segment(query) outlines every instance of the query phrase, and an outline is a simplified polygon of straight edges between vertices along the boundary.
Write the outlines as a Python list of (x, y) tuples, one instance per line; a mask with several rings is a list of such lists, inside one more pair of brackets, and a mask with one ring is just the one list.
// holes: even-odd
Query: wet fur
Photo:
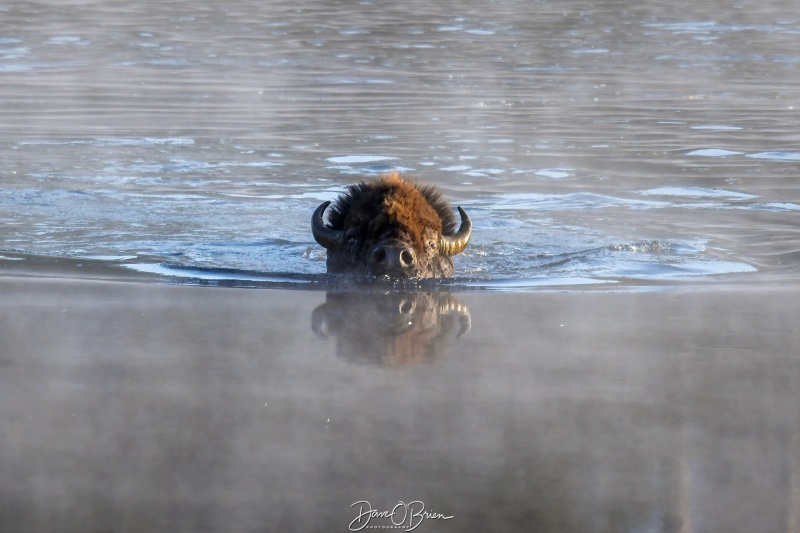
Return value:
[(382, 176), (378, 181), (362, 182), (348, 186), (347, 192), (338, 198), (331, 208), (328, 223), (331, 228), (340, 230), (345, 228), (348, 214), (355, 212), (374, 215), (382, 209), (384, 202), (390, 199), (400, 203), (400, 208), (396, 211), (402, 220), (407, 224), (415, 218), (420, 195), (437, 214), (439, 218), (439, 230), (445, 235), (453, 234), (457, 226), (457, 222), (449, 204), (433, 186), (421, 186), (403, 179), (396, 172)]
[(452, 235), (457, 227), (457, 221), (449, 204), (433, 186), (422, 186), (406, 180), (395, 172), (382, 176), (377, 180), (350, 185), (345, 193), (329, 208), (328, 225), (333, 229), (346, 231), (351, 238), (336, 250), (328, 250), (328, 272), (363, 272), (367, 261), (365, 256), (376, 242), (386, 239), (395, 239), (406, 243), (414, 248), (418, 258), (422, 260), (418, 276), (423, 277), (441, 277), (453, 275), (453, 264), (452, 259), (438, 255), (438, 236), (443, 235)]

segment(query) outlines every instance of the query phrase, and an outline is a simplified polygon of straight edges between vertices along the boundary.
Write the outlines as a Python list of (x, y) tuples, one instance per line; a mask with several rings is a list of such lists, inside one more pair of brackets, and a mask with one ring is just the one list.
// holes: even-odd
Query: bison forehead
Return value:
[(413, 233), (420, 233), (426, 228), (433, 230), (438, 233), (442, 233), (442, 220), (424, 196), (414, 187), (409, 190), (394, 190), (384, 198), (383, 203), (388, 220)]
[(432, 188), (421, 188), (404, 180), (394, 173), (373, 182), (358, 184), (350, 187), (348, 193), (341, 198), (334, 207), (331, 222), (332, 227), (346, 230), (357, 229), (363, 239), (376, 240), (386, 237), (396, 238), (408, 242), (419, 251), (424, 248), (426, 241), (445, 232), (455, 224), (449, 207)]
[[(445, 234), (453, 233), (456, 225), (456, 220), (449, 205), (433, 186), (419, 186), (400, 177), (398, 173), (394, 172), (373, 181), (360, 183), (349, 186), (347, 192), (339, 197), (333, 206), (329, 215), (331, 228), (342, 229), (359, 225), (366, 219), (382, 215), (385, 217), (391, 215), (395, 220), (414, 219), (416, 224), (433, 223), (431, 227)], [(416, 218), (411, 216), (414, 212), (419, 214)]]

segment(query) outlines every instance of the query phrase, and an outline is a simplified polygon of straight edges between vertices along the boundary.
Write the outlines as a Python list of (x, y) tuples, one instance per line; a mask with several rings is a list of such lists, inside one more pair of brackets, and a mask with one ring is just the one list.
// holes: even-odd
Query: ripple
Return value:
[(649, 28), (662, 29), (677, 34), (695, 34), (706, 35), (711, 33), (756, 31), (772, 33), (779, 32), (792, 33), (796, 30), (792, 27), (785, 27), (780, 25), (766, 24), (722, 24), (715, 21), (688, 21), (686, 22), (652, 23), (641, 24), (644, 27)]
[(670, 202), (629, 199), (587, 192), (559, 194), (516, 193), (494, 196), (491, 201), (480, 205), (492, 210), (534, 210), (591, 209), (625, 206), (634, 209), (645, 209), (662, 208), (672, 206)]
[(323, 80), (324, 83), (347, 85), (383, 85), (394, 84), (395, 80), (385, 79), (355, 78), (331, 78), (333, 79)]
[(718, 29), (717, 23), (713, 21), (691, 21), (687, 22), (657, 23), (646, 23), (641, 25), (644, 27), (662, 29), (676, 33), (707, 33), (713, 29)]
[(312, 283), (312, 280), (293, 277), (249, 272), (226, 269), (204, 269), (165, 264), (139, 263), (122, 264), (123, 267), (142, 273), (156, 274), (162, 276), (212, 281), (249, 281), (267, 283), (296, 283), (303, 284)]
[(544, 169), (533, 172), (535, 175), (549, 178), (554, 179), (559, 179), (566, 178), (571, 176), (571, 169)]
[(506, 279), (459, 282), (456, 280), (455, 285), (477, 289), (481, 289), (493, 291), (518, 291), (528, 289), (565, 287), (614, 284), (619, 283), (615, 280), (599, 279), (583, 277), (538, 277), (534, 278)]
[(750, 154), (746, 157), (757, 159), (762, 159), (780, 161), (800, 161), (800, 153), (794, 152), (763, 152), (761, 153)]
[(144, 137), (140, 138), (102, 138), (87, 140), (38, 140), (20, 141), (17, 145), (88, 145), (101, 147), (116, 146), (183, 145), (192, 145), (196, 142), (192, 138), (174, 137)]
[(743, 153), (741, 152), (722, 149), (711, 148), (707, 149), (701, 149), (690, 152), (685, 155), (691, 156), (714, 157), (724, 157), (734, 155), (740, 155)]
[(690, 129), (697, 130), (707, 130), (724, 131), (728, 131), (741, 130), (742, 127), (726, 125), (709, 124), (707, 125), (701, 125), (691, 126)]
[(640, 194), (645, 195), (671, 196), (700, 198), (726, 198), (743, 200), (757, 198), (757, 196), (749, 194), (732, 191), (694, 187), (677, 187), (661, 187), (639, 191)]
[(756, 204), (750, 208), (754, 210), (783, 211), (800, 211), (800, 204), (780, 202), (770, 202), (772, 203)]
[(641, 264), (620, 262), (611, 269), (604, 271), (600, 271), (596, 274), (603, 276), (631, 278), (643, 280), (649, 279), (666, 280), (682, 280), (694, 278), (701, 276), (717, 276), (727, 274), (754, 273), (758, 269), (746, 263), (732, 261), (710, 260), (690, 260), (677, 263), (661, 263)]
[(88, 44), (88, 42), (83, 40), (80, 36), (56, 36), (47, 40), (48, 44)]
[(339, 156), (326, 158), (327, 160), (333, 163), (346, 164), (358, 164), (380, 162), (385, 161), (396, 160), (397, 157), (372, 155), (352, 155), (348, 156)]

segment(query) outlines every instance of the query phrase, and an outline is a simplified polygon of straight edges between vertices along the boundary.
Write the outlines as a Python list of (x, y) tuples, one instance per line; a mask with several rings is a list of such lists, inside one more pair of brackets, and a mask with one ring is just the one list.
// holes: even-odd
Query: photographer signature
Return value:
[[(385, 529), (390, 527), (398, 529), (403, 528), (407, 532), (414, 531), (425, 519), (434, 519), (449, 520), (454, 516), (446, 516), (441, 513), (425, 510), (424, 502), (418, 501), (407, 502), (400, 501), (390, 510), (380, 511), (374, 510), (369, 501), (363, 500), (353, 503), (351, 507), (358, 507), (358, 514), (349, 526), (350, 531), (360, 531), (364, 529)], [(383, 525), (369, 525), (371, 519), (390, 519), (391, 526)]]

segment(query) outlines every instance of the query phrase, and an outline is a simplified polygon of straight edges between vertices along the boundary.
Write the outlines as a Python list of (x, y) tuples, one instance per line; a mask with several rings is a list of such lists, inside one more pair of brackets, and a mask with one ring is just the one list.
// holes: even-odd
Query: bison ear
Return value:
[(471, 220), (463, 209), (459, 205), (458, 209), (461, 219), (461, 225), (457, 232), (451, 235), (442, 235), (440, 239), (439, 251), (441, 255), (447, 257), (456, 255), (462, 252), (466, 247), (471, 236), (472, 226)]
[(326, 201), (319, 206), (312, 215), (312, 233), (317, 243), (327, 249), (340, 245), (344, 239), (344, 231), (332, 229), (326, 225), (323, 220), (323, 213), (330, 204), (330, 201)]

